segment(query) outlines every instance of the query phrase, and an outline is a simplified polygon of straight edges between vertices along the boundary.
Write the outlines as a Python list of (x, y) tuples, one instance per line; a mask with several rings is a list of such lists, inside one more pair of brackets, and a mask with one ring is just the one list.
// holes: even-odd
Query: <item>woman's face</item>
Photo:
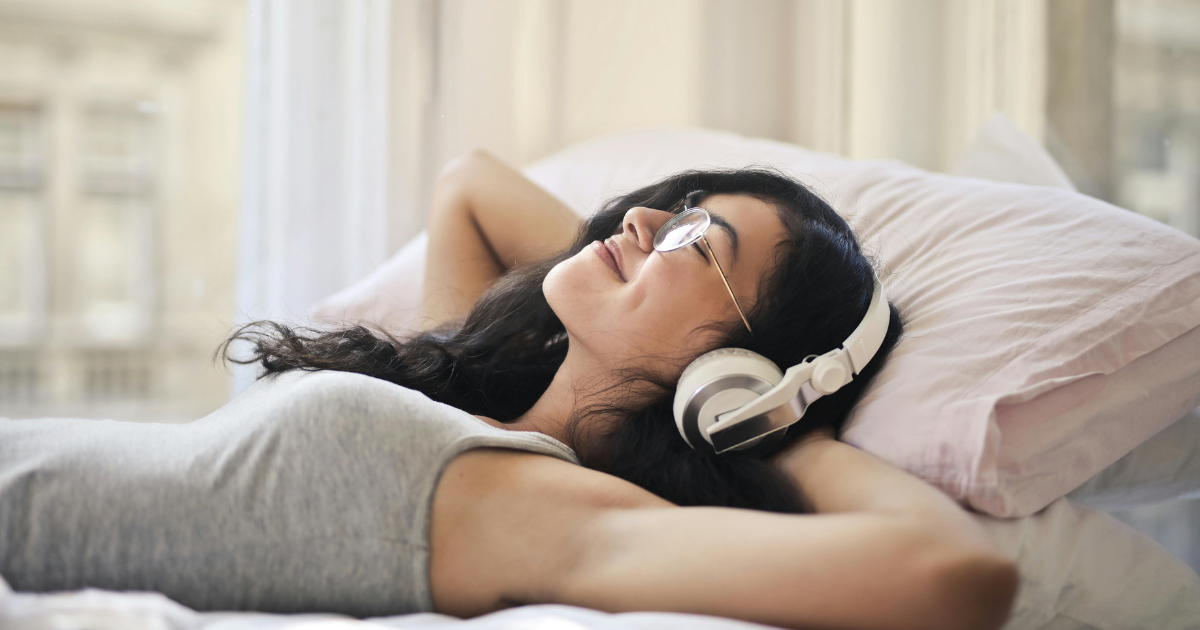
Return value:
[[(594, 242), (550, 271), (542, 287), (549, 303), (564, 324), (573, 348), (577, 343), (607, 366), (645, 368), (674, 380), (687, 362), (718, 341), (718, 332), (700, 329), (713, 324), (743, 323), (703, 242), (665, 253), (653, 249), (654, 235), (674, 214), (640, 206), (628, 211), (618, 232), (604, 242)], [(785, 239), (785, 229), (772, 205), (747, 195), (717, 194), (706, 197), (700, 205), (709, 212), (713, 220), (706, 236), (741, 306), (747, 313), (753, 310), (760, 282), (770, 269), (778, 243)]]

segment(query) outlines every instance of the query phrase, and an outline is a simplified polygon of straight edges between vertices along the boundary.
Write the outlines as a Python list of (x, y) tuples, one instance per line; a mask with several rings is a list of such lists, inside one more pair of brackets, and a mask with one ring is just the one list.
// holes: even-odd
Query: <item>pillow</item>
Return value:
[[(1094, 476), (1067, 496), (1075, 500), (1102, 509), (1126, 509), (1141, 505), (1200, 496), (1200, 410), (1193, 410), (1190, 415), (1176, 422)], [(1045, 185), (1071, 190), (1075, 188), (1050, 154), (1037, 142), (1025, 134), (1004, 113), (996, 113), (965, 149), (951, 170), (952, 174), (1003, 182)], [(1079, 381), (1056, 389), (1053, 397), (1069, 400), (1089, 400), (1091, 391), (1102, 390), (1106, 394), (1098, 401), (1104, 405), (1074, 406), (1089, 418), (1107, 417), (1109, 422), (1120, 422), (1121, 417), (1137, 417), (1143, 399), (1163, 384), (1155, 372), (1166, 369), (1172, 353), (1192, 351), (1197, 344), (1184, 335), (1113, 373)], [(1029, 403), (1005, 406), (1001, 415), (1008, 424), (1032, 424), (1045, 413), (1040, 400)], [(1153, 366), (1149, 369), (1138, 370), (1142, 366)]]
[(350, 323), (363, 323), (392, 333), (402, 338), (420, 330), (419, 319), (427, 239), (427, 233), (423, 231), (404, 246), (386, 262), (363, 279), (335, 294), (323, 299), (308, 310), (307, 316), (316, 323), (331, 325)]
[[(1200, 457), (1188, 445), (1200, 450), (1200, 409), (1188, 417), (1176, 422), (1068, 494), (1071, 499), (1102, 509), (1126, 509), (1167, 500), (1200, 496)], [(996, 113), (961, 153), (950, 174), (1021, 184), (1052, 186), (1072, 191), (1076, 189), (1053, 158), (1037, 141), (1027, 136), (1006, 114)], [(1124, 413), (1135, 419), (1141, 399), (1158, 385), (1158, 371), (1162, 371), (1164, 355), (1172, 351), (1165, 348), (1194, 347), (1182, 337), (1134, 362), (1139, 365), (1152, 365), (1157, 370), (1137, 372), (1130, 366), (1091, 380), (1085, 379), (1056, 390), (1056, 396), (1074, 400), (1087, 400), (1089, 389), (1104, 389), (1104, 407), (1087, 410), (1089, 415), (1105, 415), (1116, 423)], [(1005, 407), (1006, 421), (1016, 424), (1034, 423), (1043, 411), (1037, 404), (1026, 403)], [(1021, 415), (1033, 416), (1022, 420)]]
[(978, 136), (965, 148), (949, 172), (953, 175), (986, 179), (1001, 182), (1050, 186), (1072, 191), (1076, 190), (1069, 178), (1053, 158), (1039, 143), (1028, 136), (1006, 115), (998, 112), (982, 127)]
[[(1049, 187), (1006, 184), (934, 174), (895, 161), (855, 161), (810, 151), (785, 143), (714, 131), (666, 129), (614, 134), (563, 150), (525, 169), (527, 175), (583, 215), (612, 197), (683, 169), (761, 164), (779, 167), (805, 182), (843, 214), (878, 261), (891, 298), (908, 320), (907, 333), (852, 413), (841, 438), (927, 480), (973, 508), (999, 517), (1033, 514), (1077, 486), (1200, 403), (1200, 335), (1183, 336), (1200, 325), (1200, 242), (1174, 229), (1078, 193)], [(1138, 414), (1105, 415), (1107, 395), (1100, 379), (1147, 356), (1140, 368), (1155, 384), (1140, 396)], [(1168, 369), (1158, 364), (1159, 348), (1171, 355)], [(1076, 381), (1085, 389), (1055, 393)]]

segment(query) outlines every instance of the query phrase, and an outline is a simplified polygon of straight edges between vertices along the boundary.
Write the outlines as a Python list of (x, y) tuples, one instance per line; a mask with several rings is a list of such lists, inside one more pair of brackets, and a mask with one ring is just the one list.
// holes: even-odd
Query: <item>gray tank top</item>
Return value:
[(291, 372), (259, 380), (232, 401), (206, 417), (183, 425), (71, 419), (0, 420), (0, 573), (15, 590), (40, 591), (94, 587), (117, 590), (154, 590), (198, 610), (325, 611), (364, 617), (431, 611), (428, 530), (433, 492), (443, 468), (458, 454), (477, 447), (501, 447), (537, 453), (579, 463), (571, 449), (541, 433), (505, 431), (414, 391), (367, 376), (335, 371)]

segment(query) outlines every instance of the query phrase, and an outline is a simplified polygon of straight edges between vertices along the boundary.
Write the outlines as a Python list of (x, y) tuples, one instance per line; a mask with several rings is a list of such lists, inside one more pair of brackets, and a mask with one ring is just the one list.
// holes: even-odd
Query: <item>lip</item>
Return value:
[(617, 259), (611, 247), (606, 243), (597, 240), (592, 243), (591, 247), (594, 252), (613, 272), (623, 282), (625, 281)]
[(604, 244), (611, 254), (613, 258), (619, 274), (624, 282), (625, 278), (623, 268), (623, 255), (614, 238), (610, 237), (604, 241)]

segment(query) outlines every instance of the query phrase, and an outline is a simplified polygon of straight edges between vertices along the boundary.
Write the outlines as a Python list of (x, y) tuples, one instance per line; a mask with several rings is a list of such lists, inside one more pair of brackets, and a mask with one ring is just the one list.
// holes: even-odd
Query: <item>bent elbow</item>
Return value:
[(1016, 564), (1008, 558), (993, 552), (977, 552), (967, 554), (939, 568), (934, 579), (935, 588), (943, 598), (943, 620), (947, 629), (994, 630), (1000, 628), (1008, 619), (1015, 600), (1019, 584), (1019, 574)]
[(476, 147), (453, 158), (443, 166), (438, 175), (438, 180), (443, 181), (460, 177), (485, 163), (495, 161), (495, 157), (481, 147)]

